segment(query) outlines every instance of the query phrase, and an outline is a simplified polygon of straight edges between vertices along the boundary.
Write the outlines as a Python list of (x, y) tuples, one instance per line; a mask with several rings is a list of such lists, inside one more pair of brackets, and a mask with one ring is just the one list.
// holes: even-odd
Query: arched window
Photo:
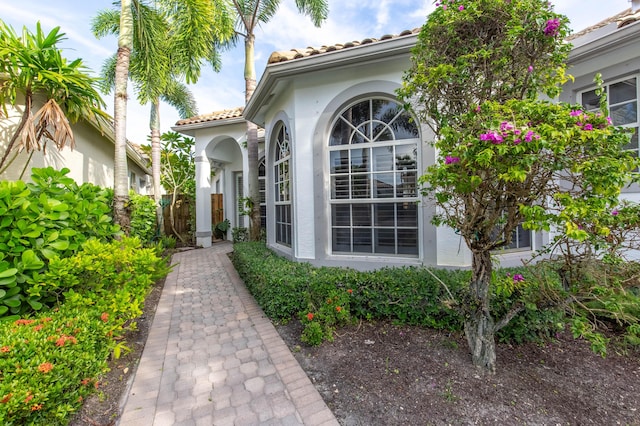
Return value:
[(266, 230), (266, 169), (265, 156), (260, 159), (258, 170), (259, 191), (260, 201), (260, 206), (261, 228), (263, 231)]
[(275, 190), (274, 194), (275, 206), (275, 238), (276, 242), (290, 247), (292, 239), (291, 191), (290, 158), (290, 139), (288, 131), (282, 124), (276, 133), (275, 142), (275, 155), (274, 168)]
[(418, 202), (417, 183), (419, 132), (415, 123), (401, 105), (388, 99), (374, 98), (356, 103), (343, 110), (332, 125), (329, 142), (331, 224), (332, 253), (346, 253), (418, 256)]

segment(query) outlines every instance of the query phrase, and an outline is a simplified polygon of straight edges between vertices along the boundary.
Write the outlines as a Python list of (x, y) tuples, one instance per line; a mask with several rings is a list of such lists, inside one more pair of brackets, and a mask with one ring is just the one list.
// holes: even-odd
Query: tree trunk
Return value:
[(156, 220), (160, 235), (164, 235), (163, 216), (163, 209), (161, 203), (161, 149), (160, 130), (159, 107), (159, 99), (152, 101), (151, 110), (150, 128), (151, 132), (151, 146), (153, 191), (156, 208)]
[(125, 234), (129, 235), (130, 219), (128, 209), (129, 201), (128, 174), (126, 148), (127, 143), (126, 132), (127, 90), (127, 83), (129, 68), (130, 55), (132, 47), (133, 33), (133, 20), (131, 8), (131, 0), (122, 0), (121, 5), (120, 30), (118, 41), (118, 46), (115, 76), (114, 115), (115, 143), (114, 176), (114, 222), (120, 225)]
[[(248, 183), (249, 197), (253, 203), (253, 207), (250, 216), (250, 241), (259, 241), (261, 233), (260, 203), (258, 169), (259, 160), (258, 155), (259, 150), (258, 146), (257, 125), (247, 121), (247, 139), (248, 171)], [(252, 32), (245, 37), (245, 86), (246, 84), (245, 99), (246, 103), (248, 103), (255, 90), (256, 84), (256, 79), (254, 53), (254, 44), (255, 38)]]
[(490, 286), (492, 271), (491, 255), (490, 251), (473, 251), (472, 268), (473, 272), (470, 287), (470, 302), (465, 320), (464, 329), (474, 365), (495, 374), (496, 362), (495, 331), (495, 323), (490, 313)]
[(15, 131), (0, 160), (0, 175), (4, 172), (15, 158), (16, 157), (12, 158), (11, 162), (5, 166), (5, 164), (16, 142), (20, 136), (31, 114), (32, 102), (32, 94), (30, 89), (27, 89), (25, 95), (25, 104), (21, 119)]

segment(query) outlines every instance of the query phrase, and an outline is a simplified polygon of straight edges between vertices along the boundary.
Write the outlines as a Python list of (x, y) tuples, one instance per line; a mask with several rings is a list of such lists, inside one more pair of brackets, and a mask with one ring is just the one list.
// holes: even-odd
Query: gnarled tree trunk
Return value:
[(464, 329), (474, 365), (494, 373), (496, 368), (495, 323), (490, 313), (490, 286), (492, 270), (491, 255), (490, 251), (482, 250), (473, 252), (472, 268), (473, 273), (470, 285), (470, 304), (467, 308), (467, 314), (465, 320)]

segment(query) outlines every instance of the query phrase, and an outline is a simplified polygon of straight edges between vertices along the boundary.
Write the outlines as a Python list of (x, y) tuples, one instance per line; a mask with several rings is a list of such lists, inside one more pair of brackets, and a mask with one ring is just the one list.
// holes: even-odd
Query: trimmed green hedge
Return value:
[[(470, 277), (470, 271), (412, 267), (384, 268), (372, 271), (360, 271), (348, 268), (326, 267), (314, 267), (309, 264), (290, 261), (273, 253), (261, 242), (243, 242), (235, 244), (232, 258), (237, 271), (267, 316), (277, 321), (285, 321), (298, 317), (306, 327), (302, 340), (314, 345), (331, 339), (334, 327), (357, 319), (372, 320), (389, 320), (399, 324), (416, 325), (452, 331), (462, 331), (464, 320), (459, 311), (455, 309), (455, 300), (463, 300)], [(565, 325), (563, 310), (557, 308), (539, 309), (532, 303), (496, 335), (502, 341), (520, 342), (537, 340), (551, 336)], [(492, 303), (495, 315), (504, 315), (519, 295), (514, 292), (494, 289)], [(527, 273), (521, 268), (496, 271), (496, 274)]]

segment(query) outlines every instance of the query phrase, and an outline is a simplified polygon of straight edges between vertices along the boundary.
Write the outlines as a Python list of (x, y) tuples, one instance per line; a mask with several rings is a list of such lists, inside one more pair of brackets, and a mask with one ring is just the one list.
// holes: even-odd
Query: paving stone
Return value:
[(230, 262), (227, 253), (233, 249), (231, 243), (222, 243), (206, 249), (185, 251), (175, 254), (172, 263), (177, 264), (167, 278), (142, 357), (118, 426), (205, 425), (338, 425), (334, 417), (306, 376), (272, 325), (247, 291)]

